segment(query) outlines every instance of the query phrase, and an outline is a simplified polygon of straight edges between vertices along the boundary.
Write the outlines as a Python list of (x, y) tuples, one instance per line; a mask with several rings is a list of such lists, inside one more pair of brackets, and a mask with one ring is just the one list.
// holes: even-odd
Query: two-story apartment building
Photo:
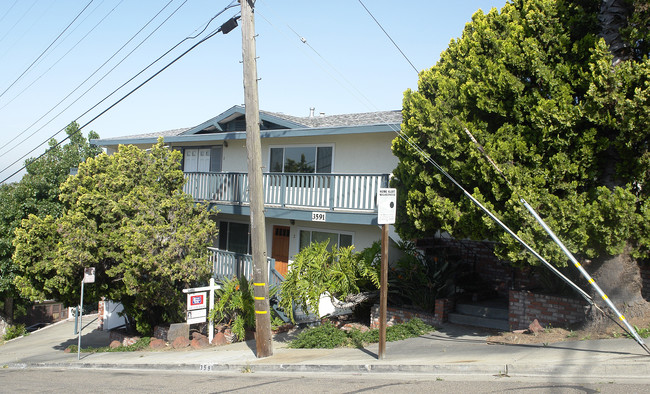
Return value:
[[(377, 223), (376, 196), (379, 188), (388, 186), (390, 174), (397, 164), (397, 158), (391, 153), (391, 144), (401, 123), (401, 111), (392, 111), (324, 116), (314, 116), (313, 109), (309, 117), (298, 117), (277, 113), (260, 111), (260, 118), (267, 239), (267, 255), (273, 258), (276, 271), (284, 275), (292, 258), (303, 247), (313, 242), (329, 239), (331, 244), (343, 246), (354, 245), (358, 251), (380, 239), (380, 229)], [(94, 143), (105, 148), (109, 154), (117, 150), (119, 144), (134, 144), (146, 150), (161, 136), (169, 147), (183, 152), (182, 167), (187, 180), (184, 191), (218, 209), (218, 238), (212, 252), (222, 256), (231, 253), (250, 255), (249, 214), (245, 110), (243, 106), (235, 106), (195, 127), (154, 133), (95, 140)]]

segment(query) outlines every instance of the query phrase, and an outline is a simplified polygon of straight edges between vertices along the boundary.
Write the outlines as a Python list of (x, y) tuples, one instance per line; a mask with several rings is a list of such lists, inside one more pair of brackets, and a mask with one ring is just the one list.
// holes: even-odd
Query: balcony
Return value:
[[(291, 173), (263, 173), (264, 204), (268, 216), (274, 217), (272, 210), (276, 209), (276, 217), (287, 217), (286, 211), (301, 210), (343, 213), (371, 214), (376, 216), (377, 210), (376, 196), (379, 188), (388, 186), (389, 174), (313, 174)], [(222, 212), (226, 206), (249, 207), (249, 186), (247, 173), (197, 173), (185, 173), (186, 183), (183, 190), (198, 201), (205, 201), (217, 205)], [(358, 223), (371, 224), (371, 220), (366, 218)], [(241, 209), (229, 213), (246, 214)], [(312, 216), (305, 220), (314, 220)], [(289, 217), (295, 219), (303, 219), (299, 217)], [(279, 211), (284, 211), (284, 216)]]

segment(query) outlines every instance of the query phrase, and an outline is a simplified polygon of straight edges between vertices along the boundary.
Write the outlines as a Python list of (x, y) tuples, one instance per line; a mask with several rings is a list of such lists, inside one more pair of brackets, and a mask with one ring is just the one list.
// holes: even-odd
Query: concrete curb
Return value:
[(193, 363), (163, 364), (153, 363), (131, 364), (109, 363), (94, 363), (52, 362), (50, 363), (9, 363), (2, 367), (13, 369), (43, 368), (88, 369), (148, 370), (188, 372), (265, 373), (336, 373), (359, 374), (405, 374), (439, 376), (474, 376), (556, 378), (570, 379), (574, 378), (627, 379), (638, 379), (642, 377), (647, 377), (650, 373), (650, 364), (638, 363), (629, 363), (597, 366), (580, 364), (568, 365), (547, 365), (529, 364), (519, 365), (507, 364), (503, 365), (485, 364), (474, 365), (462, 364), (415, 365), (341, 364), (246, 364), (236, 363), (231, 364)]

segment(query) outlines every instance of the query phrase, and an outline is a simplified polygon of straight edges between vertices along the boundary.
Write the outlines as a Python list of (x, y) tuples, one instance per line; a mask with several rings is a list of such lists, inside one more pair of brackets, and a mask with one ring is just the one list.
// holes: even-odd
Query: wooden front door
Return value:
[(284, 276), (286, 276), (288, 269), (289, 246), (290, 234), (290, 227), (286, 226), (273, 226), (272, 253), (272, 258), (275, 259), (275, 270)]

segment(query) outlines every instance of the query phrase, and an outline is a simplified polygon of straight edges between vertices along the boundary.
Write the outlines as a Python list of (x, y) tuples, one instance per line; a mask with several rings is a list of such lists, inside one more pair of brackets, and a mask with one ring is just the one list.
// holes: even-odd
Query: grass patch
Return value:
[[(289, 343), (289, 348), (332, 348), (349, 346), (362, 347), (370, 343), (375, 343), (379, 342), (379, 329), (374, 329), (366, 332), (362, 332), (357, 329), (353, 329), (348, 332), (336, 328), (331, 322), (327, 321), (319, 326), (304, 331), (297, 336), (297, 338)], [(415, 318), (406, 323), (396, 324), (386, 329), (386, 341), (389, 342), (415, 337), (426, 334), (435, 330), (435, 328), (426, 324), (417, 318)]]
[[(143, 337), (133, 344), (126, 346), (121, 346), (114, 348), (109, 347), (111, 346), (97, 347), (82, 347), (81, 350), (82, 353), (92, 353), (115, 352), (128, 352), (139, 351), (147, 349), (151, 340), (151, 337)], [(77, 345), (71, 345), (67, 348), (70, 349), (70, 353), (75, 353), (79, 351)]]
[(634, 328), (639, 336), (643, 338), (647, 338), (650, 337), (650, 327), (643, 328), (640, 328), (636, 326), (634, 326)]

